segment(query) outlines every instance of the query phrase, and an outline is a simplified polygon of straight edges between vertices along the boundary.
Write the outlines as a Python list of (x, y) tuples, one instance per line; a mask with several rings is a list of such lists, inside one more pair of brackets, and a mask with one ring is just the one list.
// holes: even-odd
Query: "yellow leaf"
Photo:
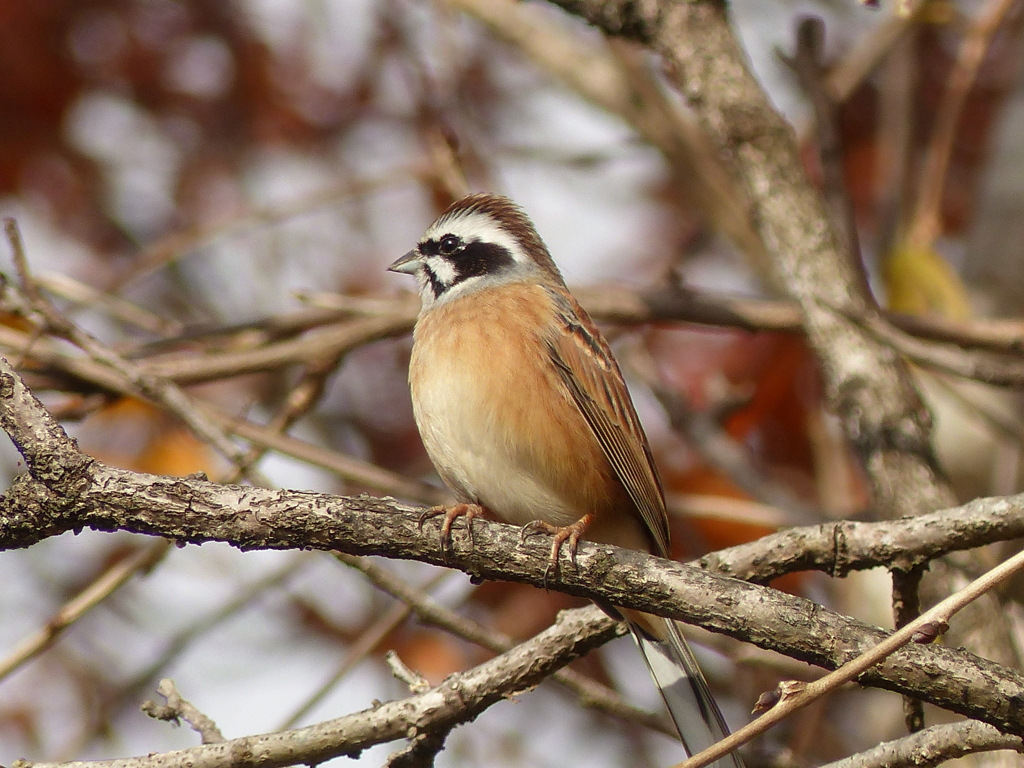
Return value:
[(889, 308), (894, 311), (910, 314), (932, 314), (954, 320), (964, 320), (971, 316), (970, 304), (965, 286), (956, 272), (940, 254), (928, 247), (904, 247), (896, 249), (889, 257), (882, 272), (887, 292)]

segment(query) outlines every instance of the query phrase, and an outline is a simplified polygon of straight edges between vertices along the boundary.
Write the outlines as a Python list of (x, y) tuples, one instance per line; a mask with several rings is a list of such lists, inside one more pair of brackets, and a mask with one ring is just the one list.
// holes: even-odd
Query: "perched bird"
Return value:
[[(662, 488), (648, 443), (620, 371), (604, 337), (568, 290), (545, 244), (524, 212), (507, 198), (476, 193), (452, 204), (427, 230), (415, 248), (393, 263), (388, 269), (416, 276), (423, 305), (415, 327), (409, 375), (415, 419), (427, 452), (439, 474), (460, 503), (446, 511), (441, 540), (447, 540), (453, 520), (465, 514), (470, 520), (484, 509), (505, 522), (553, 533), (552, 566), (556, 568), (563, 545), (572, 557), (580, 538), (669, 556), (669, 527)], [(638, 612), (623, 610), (689, 754), (700, 751), (729, 733), (689, 647), (673, 621)], [(718, 768), (742, 768), (738, 758), (732, 755), (717, 762)]]

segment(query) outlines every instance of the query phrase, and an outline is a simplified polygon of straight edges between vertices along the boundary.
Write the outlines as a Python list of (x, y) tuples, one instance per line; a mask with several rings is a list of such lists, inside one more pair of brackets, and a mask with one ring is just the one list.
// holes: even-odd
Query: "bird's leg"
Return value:
[(440, 540), (442, 553), (446, 561), (450, 550), (451, 538), (451, 531), (454, 521), (460, 517), (465, 517), (468, 536), (471, 549), (474, 545), (472, 520), (483, 513), (483, 509), (479, 504), (459, 503), (451, 506), (445, 506), (441, 505), (432, 507), (424, 511), (419, 518), (419, 524), (421, 531), (424, 522), (429, 518), (443, 515), (444, 519), (442, 523)]
[(532, 533), (543, 532), (553, 535), (553, 540), (549, 562), (544, 573), (545, 589), (549, 576), (553, 575), (557, 576), (559, 572), (559, 555), (563, 546), (568, 542), (568, 553), (570, 562), (575, 566), (578, 544), (588, 526), (594, 521), (594, 514), (588, 513), (572, 524), (565, 526), (556, 526), (541, 520), (535, 520), (525, 525), (522, 530), (521, 541), (525, 541), (526, 537)]

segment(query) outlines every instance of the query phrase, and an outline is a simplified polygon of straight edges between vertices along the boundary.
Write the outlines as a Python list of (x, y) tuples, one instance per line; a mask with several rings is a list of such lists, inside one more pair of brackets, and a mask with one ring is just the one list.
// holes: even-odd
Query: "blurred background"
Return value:
[[(67, 315), (125, 356), (172, 376), (226, 419), (246, 423), (257, 447), (284, 433), (293, 440), (251, 457), (261, 480), (280, 486), (336, 493), (383, 492), (425, 502), (440, 492), (413, 425), (405, 377), (410, 342), (405, 325), (373, 326), (382, 316), (409, 316), (411, 281), (384, 268), (408, 249), (462, 186), (510, 195), (526, 209), (574, 288), (617, 286), (635, 291), (679, 285), (708, 295), (779, 300), (736, 189), (651, 58), (628, 43), (612, 43), (551, 5), (494, 0), (0, 0), (0, 213), (18, 219), (34, 274)], [(381, 660), (388, 648), (433, 682), (488, 657), (480, 648), (396, 615), (392, 599), (325, 554), (238, 552), (219, 544), (168, 550), (142, 538), (86, 532), (0, 555), (0, 761), (107, 758), (180, 748), (197, 743), (195, 733), (148, 719), (138, 707), (167, 676), (231, 738), (340, 716), (407, 693)], [(836, 100), (843, 164), (871, 287), (890, 309), (962, 322), (979, 317), (1018, 318), (1024, 280), (1024, 92), (1020, 84), (1024, 1), (930, 1), (904, 19), (886, 1), (875, 11), (852, 0), (733, 0), (736, 23), (758, 76), (797, 132), (812, 179), (823, 180), (806, 95), (780, 53), (792, 54), (796, 22), (807, 13), (826, 20), (826, 90)], [(797, 334), (664, 323), (605, 326), (623, 363), (670, 495), (678, 558), (689, 558), (790, 525), (868, 514), (866, 486), (823, 400), (814, 360)], [(581, 708), (570, 695), (545, 685), (453, 732), (440, 765), (655, 766), (682, 759), (681, 749), (665, 737)], [(0, 350), (22, 361), (39, 393), (90, 453), (115, 465), (147, 472), (237, 479), (230, 465), (170, 415), (33, 356), (32, 334), (18, 318), (6, 318)], [(1022, 426), (1016, 396), (987, 386), (918, 372), (937, 421), (939, 457), (963, 499), (1018, 490)], [(849, 690), (799, 715), (755, 746), (764, 761), (813, 766), (902, 733), (901, 700), (886, 692)], [(540, 631), (571, 599), (514, 585), (482, 584), (415, 563), (381, 563), (444, 603), (518, 638)], [(700, 658), (731, 722), (741, 724), (760, 692), (812, 671), (725, 640), (695, 633)], [(868, 572), (836, 583), (817, 576), (788, 578), (778, 585), (882, 626), (891, 626), (888, 576)], [(578, 665), (652, 712), (661, 706), (638, 655), (624, 638)], [(68, 602), (89, 588), (102, 594), (50, 648), (25, 660), (19, 650)], [(361, 340), (268, 362), (255, 353), (280, 349), (343, 323), (364, 323)], [(397, 746), (384, 744), (349, 762), (380, 765)], [(8, 444), (0, 470), (5, 487), (21, 468)]]

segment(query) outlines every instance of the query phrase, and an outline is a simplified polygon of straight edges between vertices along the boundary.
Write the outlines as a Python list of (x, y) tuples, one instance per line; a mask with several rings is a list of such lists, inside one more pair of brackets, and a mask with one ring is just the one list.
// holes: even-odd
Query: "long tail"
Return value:
[[(657, 626), (665, 638), (659, 638), (635, 621), (630, 621), (630, 628), (650, 672), (661, 694), (686, 750), (691, 756), (729, 735), (728, 727), (691, 650), (674, 621), (644, 615), (643, 625), (664, 621), (664, 628)], [(745, 768), (739, 756), (735, 752), (711, 764), (713, 768)]]

